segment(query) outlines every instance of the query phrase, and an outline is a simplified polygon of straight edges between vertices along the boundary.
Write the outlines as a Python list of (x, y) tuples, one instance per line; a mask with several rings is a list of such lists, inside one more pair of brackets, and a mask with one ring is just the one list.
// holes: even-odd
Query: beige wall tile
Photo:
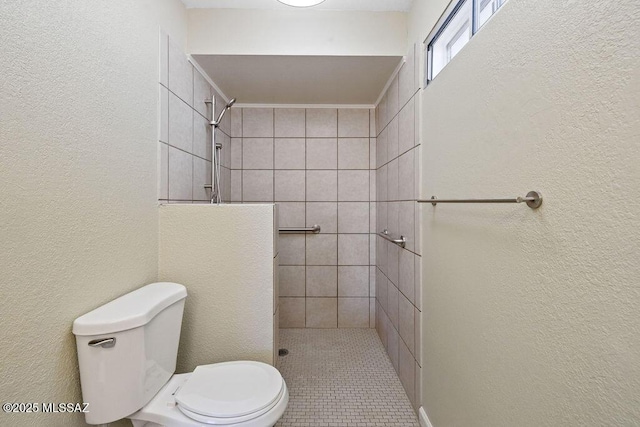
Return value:
[[(222, 144), (222, 148), (220, 152), (221, 159), (220, 160), (222, 166), (228, 169), (231, 169), (231, 138), (219, 129), (213, 131), (215, 132), (216, 145), (218, 142)], [(210, 144), (211, 143), (207, 144), (208, 150), (210, 146)]]
[(193, 67), (189, 62), (185, 54), (177, 42), (169, 38), (169, 64), (168, 89), (179, 97), (190, 106), (193, 105)]
[(415, 293), (414, 304), (418, 309), (422, 309), (422, 284), (421, 280), (422, 274), (422, 269), (421, 256), (415, 256), (414, 271), (414, 276), (415, 280), (414, 281)]
[(396, 244), (386, 241), (387, 249), (387, 276), (393, 284), (397, 286), (399, 279), (399, 253), (401, 249)]
[(375, 298), (369, 298), (370, 303), (369, 322), (369, 327), (372, 328), (372, 329), (376, 327), (376, 302)]
[(386, 130), (386, 141), (387, 154), (386, 158), (388, 162), (389, 161), (395, 159), (399, 154), (399, 134), (398, 117), (396, 116), (389, 124)]
[(388, 90), (383, 96), (380, 101), (376, 110), (377, 115), (376, 119), (376, 123), (378, 130), (378, 136), (383, 129), (387, 126), (388, 122), (387, 106), (388, 102)]
[(338, 327), (343, 328), (369, 328), (369, 317), (370, 311), (369, 302), (369, 298), (338, 298)]
[(369, 136), (372, 137), (376, 137), (377, 135), (376, 120), (376, 114), (375, 109), (371, 109), (369, 110), (370, 118), (370, 131)]
[(333, 266), (306, 266), (306, 297), (333, 297), (337, 296), (337, 267)]
[(338, 202), (338, 233), (369, 233), (369, 202)]
[(306, 138), (306, 169), (337, 169), (337, 139), (333, 138)]
[(399, 325), (399, 292), (397, 288), (392, 284), (394, 283), (389, 282), (388, 287), (387, 313), (392, 324), (394, 328), (398, 329)]
[(159, 84), (159, 103), (160, 107), (159, 128), (159, 133), (158, 137), (160, 141), (168, 143), (168, 137), (169, 115), (169, 92), (167, 88)]
[(376, 169), (377, 167), (377, 161), (376, 157), (377, 153), (377, 139), (375, 138), (370, 138), (369, 141), (370, 146), (369, 151), (370, 160), (369, 164), (369, 168), (372, 169)]
[(279, 292), (280, 296), (305, 296), (305, 266), (279, 266)]
[(273, 202), (274, 198), (273, 193), (273, 171), (267, 170), (243, 170), (243, 178), (242, 182), (243, 194), (243, 202)]
[(369, 137), (369, 109), (338, 109), (338, 137)]
[(408, 299), (413, 305), (414, 301), (415, 295), (414, 284), (414, 266), (415, 264), (414, 259), (415, 255), (411, 252), (402, 248), (399, 253), (399, 279), (398, 288)]
[(388, 89), (387, 98), (387, 108), (388, 120), (390, 120), (396, 116), (399, 110), (399, 98), (398, 94), (399, 90), (398, 85), (398, 76), (396, 75)]
[(378, 230), (377, 225), (377, 203), (373, 202), (370, 202), (370, 215), (369, 213), (370, 221), (370, 226), (369, 231), (374, 234), (375, 234), (379, 231), (383, 231), (382, 230)]
[(401, 155), (398, 161), (398, 200), (416, 200), (415, 185), (415, 163), (414, 156), (415, 150), (413, 149)]
[(389, 202), (385, 205), (387, 206), (387, 228), (391, 234), (395, 235), (399, 234), (399, 214), (400, 204), (397, 202)]
[(200, 73), (199, 71), (194, 68), (193, 73), (193, 107), (197, 112), (208, 119), (209, 121), (212, 120), (212, 115), (211, 104), (204, 102), (212, 99), (213, 88)]
[(419, 365), (421, 362), (422, 349), (421, 320), (421, 313), (418, 309), (414, 307), (414, 356)]
[(386, 240), (379, 236), (375, 236), (376, 244), (376, 266), (382, 271), (380, 272), (386, 273), (387, 267), (387, 259)]
[[(197, 113), (193, 113), (193, 154), (211, 161), (212, 146), (211, 135), (212, 130), (208, 120)], [(231, 147), (223, 147), (228, 151), (230, 151)]]
[(399, 340), (398, 354), (399, 370), (399, 376), (409, 399), (413, 406), (415, 403), (415, 361), (411, 353), (402, 340)]
[(305, 265), (305, 235), (299, 234), (279, 234), (279, 244), (280, 265)]
[(169, 144), (182, 150), (192, 153), (193, 121), (193, 110), (183, 101), (172, 93), (169, 93)]
[(316, 224), (321, 226), (321, 233), (337, 233), (338, 204), (335, 202), (306, 202), (306, 226), (309, 227), (316, 225)]
[(345, 297), (369, 297), (369, 266), (340, 266), (338, 269), (338, 296)]
[(306, 155), (305, 138), (275, 138), (275, 169), (305, 169)]
[(347, 170), (338, 171), (338, 201), (369, 201), (369, 171), (367, 170), (360, 171)]
[(402, 339), (411, 353), (412, 355), (415, 350), (415, 337), (414, 312), (415, 308), (407, 298), (401, 294), (399, 294), (399, 332)]
[(375, 237), (376, 239), (376, 234), (369, 234), (369, 265), (375, 265), (376, 263), (376, 244)]
[(242, 116), (242, 134), (243, 138), (252, 137), (273, 137), (273, 109), (267, 108), (244, 108)]
[(230, 175), (230, 181), (231, 179), (230, 186), (231, 186), (230, 191), (230, 202), (242, 202), (242, 170), (231, 170)]
[(388, 163), (387, 168), (387, 196), (388, 200), (393, 201), (399, 200), (399, 189), (398, 185), (399, 181), (398, 159), (395, 159)]
[(378, 169), (376, 175), (376, 184), (377, 196), (376, 200), (380, 202), (384, 202), (388, 201), (388, 164)]
[(174, 200), (192, 200), (193, 166), (192, 155), (172, 147), (169, 147), (168, 153), (169, 173), (169, 199)]
[(406, 241), (405, 248), (413, 252), (415, 248), (415, 215), (414, 208), (415, 202), (398, 202), (398, 232), (406, 237)]
[(230, 111), (230, 127), (231, 137), (242, 137), (242, 118), (243, 112), (242, 114), (243, 108), (232, 108)]
[(242, 138), (231, 138), (231, 156), (230, 163), (231, 169), (242, 169), (242, 163), (243, 149)]
[(203, 186), (207, 185), (211, 185), (211, 181), (212, 175), (211, 170), (212, 166), (211, 162), (205, 160), (195, 156), (192, 156), (193, 162), (193, 179), (192, 198), (196, 201), (210, 201), (210, 191)]
[(307, 265), (337, 265), (337, 236), (329, 234), (306, 234), (306, 261)]
[(388, 329), (387, 334), (387, 350), (393, 366), (395, 370), (399, 373), (399, 359), (398, 348), (400, 339), (397, 331), (391, 324), (387, 324)]
[(414, 400), (413, 407), (415, 411), (418, 411), (421, 405), (422, 400), (421, 387), (421, 369), (420, 365), (416, 361), (414, 375), (415, 381), (414, 385), (415, 389)]
[(280, 297), (279, 311), (280, 311), (279, 323), (281, 328), (305, 328), (305, 298)]
[(273, 145), (274, 143), (272, 138), (248, 138), (244, 137), (242, 142), (243, 158), (243, 169), (273, 169), (273, 161), (274, 149)]
[(314, 108), (316, 109), (306, 109), (306, 137), (337, 137), (337, 109)]
[(369, 234), (340, 234), (338, 237), (338, 265), (369, 265)]
[(338, 178), (337, 171), (307, 171), (306, 174), (306, 195), (307, 201), (337, 201), (337, 180)]
[(278, 202), (278, 209), (279, 223), (280, 227), (305, 227), (305, 203), (301, 202)]
[(158, 157), (159, 155), (158, 164), (158, 199), (163, 200), (167, 200), (169, 197), (168, 191), (169, 181), (169, 164), (168, 157), (169, 147), (166, 143), (158, 142)]
[(415, 102), (413, 97), (412, 99), (404, 106), (399, 115), (399, 132), (398, 137), (399, 153), (402, 154), (415, 146)]
[(306, 327), (315, 328), (337, 328), (337, 298), (306, 298)]
[(377, 136), (376, 145), (376, 164), (378, 168), (384, 165), (388, 161), (387, 136), (387, 130), (386, 128)]
[(381, 270), (377, 268), (376, 275), (376, 297), (383, 308), (386, 312), (388, 305), (388, 280)]
[(338, 138), (338, 169), (369, 169), (369, 138)]
[(285, 109), (277, 108), (274, 110), (275, 116), (275, 137), (305, 137), (305, 109)]
[[(368, 268), (370, 269), (369, 274), (369, 296), (371, 297), (375, 297), (376, 295), (376, 270), (377, 270), (375, 265), (372, 265)], [(370, 239), (373, 240), (375, 239)]]
[(300, 201), (304, 202), (305, 198), (305, 171), (293, 170), (275, 170), (275, 199), (277, 202), (282, 201)]

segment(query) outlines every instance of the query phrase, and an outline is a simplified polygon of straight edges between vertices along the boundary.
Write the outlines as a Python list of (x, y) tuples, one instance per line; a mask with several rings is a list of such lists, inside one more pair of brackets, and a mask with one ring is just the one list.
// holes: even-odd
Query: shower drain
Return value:
[(278, 355), (281, 356), (285, 356), (289, 354), (289, 351), (287, 349), (281, 348), (280, 350), (279, 348)]

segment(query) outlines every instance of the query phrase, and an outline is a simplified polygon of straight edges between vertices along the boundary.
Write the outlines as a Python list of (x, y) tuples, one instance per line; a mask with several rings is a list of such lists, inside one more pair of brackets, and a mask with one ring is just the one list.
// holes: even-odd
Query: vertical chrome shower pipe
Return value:
[[(216, 143), (215, 138), (216, 130), (218, 127), (219, 122), (214, 120), (210, 121), (212, 135), (211, 138), (212, 160), (211, 179), (211, 185), (205, 185), (205, 188), (211, 188), (211, 195), (210, 200), (211, 204), (221, 204), (220, 183), (220, 151), (222, 148), (222, 144)], [(211, 116), (215, 117), (215, 96), (210, 100), (205, 100), (206, 103), (211, 105)]]
[[(218, 117), (210, 122), (212, 129), (212, 135), (211, 139), (212, 143), (212, 184), (209, 186), (205, 185), (205, 188), (211, 188), (211, 203), (220, 204), (222, 201), (220, 188), (221, 166), (221, 157), (222, 143), (215, 143), (215, 131), (219, 126), (227, 110), (231, 108), (236, 101), (233, 97), (226, 105)], [(207, 100), (204, 102), (211, 105), (213, 118), (215, 114), (215, 96), (211, 100)]]

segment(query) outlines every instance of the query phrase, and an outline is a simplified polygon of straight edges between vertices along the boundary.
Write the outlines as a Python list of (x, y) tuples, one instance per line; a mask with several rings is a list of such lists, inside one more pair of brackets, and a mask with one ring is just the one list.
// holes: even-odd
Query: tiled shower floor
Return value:
[(374, 329), (280, 329), (280, 348), (287, 348), (290, 354), (279, 358), (278, 367), (286, 381), (290, 395), (288, 408), (276, 427), (330, 426), (393, 426), (404, 427), (419, 426), (417, 419), (400, 381)]

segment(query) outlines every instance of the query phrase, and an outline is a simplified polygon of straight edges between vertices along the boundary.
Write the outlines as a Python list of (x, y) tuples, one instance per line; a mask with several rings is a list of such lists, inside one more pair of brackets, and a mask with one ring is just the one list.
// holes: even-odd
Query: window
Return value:
[(425, 42), (426, 46), (426, 78), (425, 85), (434, 78), (465, 45), (472, 37), (506, 1), (507, 0), (460, 0), (453, 3), (443, 16)]

